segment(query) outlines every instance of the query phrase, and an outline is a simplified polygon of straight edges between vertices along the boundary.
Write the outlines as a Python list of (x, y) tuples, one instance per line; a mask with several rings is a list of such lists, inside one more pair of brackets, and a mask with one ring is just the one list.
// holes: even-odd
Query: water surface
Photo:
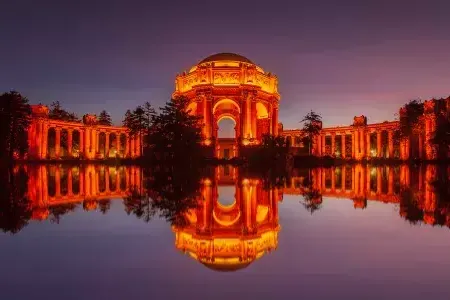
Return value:
[(325, 169), (295, 170), (287, 177), (275, 181), (256, 176), (246, 176), (236, 168), (221, 167), (198, 179), (198, 186), (184, 179), (170, 184), (172, 190), (168, 193), (166, 182), (147, 181), (152, 172), (135, 167), (117, 167), (94, 166), (76, 167), (48, 166), (16, 168), (14, 186), (4, 184), (0, 210), (1, 222), (4, 233), (0, 235), (0, 285), (3, 299), (231, 299), (421, 299), (449, 299), (450, 252), (450, 203), (446, 193), (434, 183), (443, 169), (435, 166), (409, 167), (365, 167), (357, 165)]

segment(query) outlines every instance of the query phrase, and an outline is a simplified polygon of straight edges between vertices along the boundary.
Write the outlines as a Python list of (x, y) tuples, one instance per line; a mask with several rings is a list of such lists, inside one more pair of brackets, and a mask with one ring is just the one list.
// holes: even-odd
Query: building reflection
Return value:
[(142, 179), (140, 167), (116, 167), (91, 165), (74, 167), (70, 166), (45, 165), (34, 167), (29, 167), (27, 171), (28, 175), (27, 194), (33, 208), (32, 219), (37, 220), (43, 220), (47, 219), (51, 211), (64, 211), (64, 207), (70, 208), (82, 203), (83, 209), (88, 211), (99, 209), (105, 212), (105, 203), (111, 199), (120, 199), (126, 197), (132, 188), (138, 187), (142, 186)]
[[(279, 230), (278, 205), (284, 195), (292, 195), (297, 200), (304, 201), (305, 208), (312, 212), (325, 205), (323, 199), (350, 201), (355, 209), (369, 209), (372, 201), (392, 204), (402, 218), (413, 224), (437, 225), (450, 227), (450, 169), (446, 166), (433, 165), (411, 166), (365, 166), (358, 164), (315, 169), (294, 170), (283, 182), (276, 179), (276, 184), (267, 184), (269, 179), (246, 176), (239, 169), (231, 167), (216, 167), (213, 173), (201, 180), (198, 193), (193, 200), (196, 204), (192, 206), (190, 201), (181, 201), (163, 193), (172, 183), (162, 183), (160, 191), (152, 189), (143, 178), (143, 170), (137, 166), (118, 167), (91, 165), (70, 167), (60, 165), (16, 166), (12, 172), (0, 172), (2, 186), (0, 198), (0, 226), (3, 231), (17, 233), (32, 220), (38, 221), (49, 220), (58, 224), (61, 217), (79, 207), (86, 211), (97, 211), (107, 213), (112, 199), (124, 200), (125, 212), (135, 211), (136, 217), (148, 212), (149, 220), (159, 210), (164, 210), (163, 217), (179, 220), (180, 215), (183, 222), (172, 224), (176, 248), (186, 253), (206, 266), (216, 270), (237, 270), (247, 266), (268, 252), (277, 248)], [(179, 191), (190, 190), (183, 186)]]
[[(368, 205), (368, 201), (373, 201), (396, 204), (399, 208), (399, 215), (412, 223), (423, 223), (431, 225), (445, 225), (450, 227), (450, 206), (448, 185), (449, 179), (448, 166), (426, 165), (411, 167), (406, 165), (394, 166), (372, 166), (355, 165), (326, 168), (319, 168), (297, 172), (286, 183), (282, 193), (289, 195), (305, 195), (311, 187), (318, 191), (321, 197), (327, 197), (331, 199), (345, 199), (353, 201), (354, 208), (365, 209)], [(322, 199), (315, 200), (321, 203)], [(306, 181), (310, 181), (309, 187)]]
[[(186, 253), (207, 267), (219, 271), (233, 271), (244, 268), (261, 257), (267, 252), (276, 249), (280, 227), (278, 223), (278, 203), (280, 199), (277, 189), (263, 189), (260, 179), (240, 177), (238, 169), (226, 166), (224, 167), (216, 167), (214, 177), (202, 179), (201, 192), (198, 198), (198, 208), (189, 210), (185, 214), (187, 221), (187, 226), (173, 226), (176, 248)], [(221, 192), (225, 192), (229, 199), (221, 199)], [(227, 194), (227, 190), (232, 192)]]

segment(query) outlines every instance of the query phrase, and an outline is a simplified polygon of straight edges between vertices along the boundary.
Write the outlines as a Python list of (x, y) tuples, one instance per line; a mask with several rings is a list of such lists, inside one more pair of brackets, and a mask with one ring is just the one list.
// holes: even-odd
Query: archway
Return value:
[(218, 117), (216, 124), (216, 132), (215, 136), (217, 137), (216, 156), (220, 159), (230, 159), (237, 156), (237, 144), (238, 128), (236, 120), (232, 115), (228, 114), (223, 115)]

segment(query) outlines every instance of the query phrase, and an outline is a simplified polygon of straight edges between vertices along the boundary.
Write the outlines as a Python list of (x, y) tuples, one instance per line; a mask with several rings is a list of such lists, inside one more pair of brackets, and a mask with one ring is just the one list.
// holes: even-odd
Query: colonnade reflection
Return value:
[[(2, 182), (12, 184), (14, 176), (26, 174), (26, 182), (17, 188), (3, 188), (0, 204), (0, 221), (3, 231), (18, 232), (31, 220), (43, 221), (48, 219), (58, 223), (62, 215), (75, 210), (81, 203), (84, 211), (98, 210), (106, 214), (112, 199), (123, 200), (126, 212), (141, 217), (147, 210), (148, 222), (158, 209), (165, 209), (164, 216), (171, 216), (172, 229), (175, 236), (175, 247), (211, 269), (225, 271), (237, 270), (245, 267), (265, 254), (277, 248), (279, 227), (278, 206), (283, 197), (303, 201), (306, 208), (312, 212), (325, 205), (324, 201), (351, 200), (355, 209), (370, 209), (370, 201), (377, 201), (392, 204), (401, 217), (414, 224), (419, 223), (450, 227), (450, 209), (449, 168), (445, 166), (427, 165), (412, 167), (406, 165), (394, 166), (365, 166), (358, 164), (326, 168), (304, 169), (295, 170), (287, 177), (272, 179), (244, 175), (239, 169), (230, 166), (218, 167), (196, 182), (200, 184), (193, 189), (199, 191), (192, 198), (195, 205), (190, 204), (183, 207), (183, 199), (164, 199), (160, 191), (151, 189), (152, 172), (133, 166), (116, 167), (93, 165), (71, 167), (52, 165), (30, 166), (17, 166), (12, 177), (3, 177)], [(164, 188), (171, 185), (163, 183)], [(184, 221), (174, 223), (175, 219)]]

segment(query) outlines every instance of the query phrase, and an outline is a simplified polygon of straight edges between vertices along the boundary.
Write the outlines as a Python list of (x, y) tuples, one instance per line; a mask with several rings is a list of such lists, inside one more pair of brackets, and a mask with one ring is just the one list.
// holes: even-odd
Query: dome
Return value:
[(201, 64), (216, 61), (235, 61), (247, 63), (251, 64), (255, 64), (252, 61), (245, 57), (238, 54), (232, 53), (218, 53), (207, 57), (198, 63)]

